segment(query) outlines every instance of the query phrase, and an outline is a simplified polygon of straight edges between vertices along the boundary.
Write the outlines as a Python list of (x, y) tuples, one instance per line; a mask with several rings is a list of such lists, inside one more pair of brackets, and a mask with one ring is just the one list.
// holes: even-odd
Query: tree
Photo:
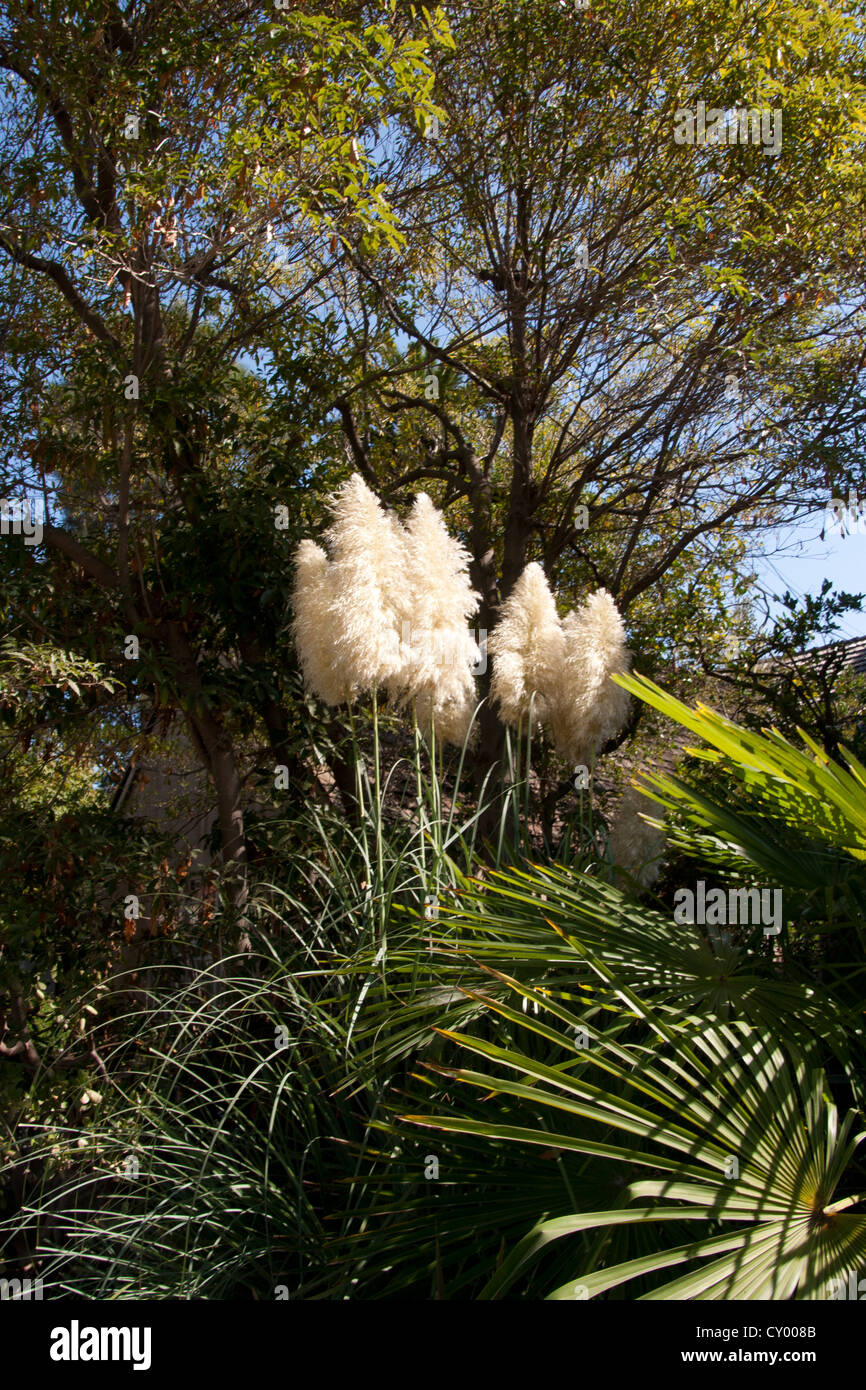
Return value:
[[(557, 587), (605, 585), (628, 615), (675, 569), (717, 565), (732, 527), (747, 535), (783, 516), (800, 516), (860, 468), (859, 435), (863, 414), (857, 163), (864, 121), (855, 19), (831, 2), (739, 7), (722, 15), (690, 5), (675, 12), (654, 0), (603, 0), (589, 8), (500, 0), (462, 8), (454, 24), (456, 50), (437, 54), (435, 94), (448, 116), (431, 133), (406, 124), (382, 156), (382, 175), (395, 185), (404, 247), (371, 254), (359, 238), (353, 264), (334, 289), (344, 314), (345, 354), (354, 351), (356, 383), (336, 402), (355, 466), (390, 500), (426, 483), (463, 513), (487, 630), (528, 559), (539, 558)], [(686, 113), (698, 105), (745, 112), (749, 141), (725, 145), (676, 143)], [(503, 730), (489, 707), (482, 717), (481, 768), (497, 756)], [(748, 111), (765, 112), (760, 141)]]
[[(316, 397), (317, 383), (303, 356), (324, 325), (308, 312), (310, 291), (321, 271), (309, 262), (312, 243), (332, 257), (351, 227), (373, 247), (397, 239), (382, 188), (369, 175), (360, 145), (389, 111), (429, 112), (427, 50), (448, 38), (441, 14), (363, 5), (308, 14), (301, 3), (273, 13), (247, 3), (192, 3), (182, 14), (163, 0), (121, 7), (106, 0), (87, 0), (71, 10), (37, 13), (29, 3), (10, 3), (0, 29), (0, 58), (7, 118), (2, 148), (8, 186), (0, 226), (6, 320), (2, 372), (9, 401), (2, 425), (11, 457), (2, 482), (9, 497), (35, 490), (44, 511), (45, 558), (29, 565), (30, 596), (14, 616), (59, 632), (75, 609), (76, 639), (112, 665), (124, 664), (139, 690), (184, 713), (195, 746), (214, 784), (225, 864), (234, 871), (234, 905), (241, 914), (246, 893), (242, 787), (235, 747), (235, 713), (250, 698), (281, 762), (290, 727), (279, 673), (261, 671), (264, 646), (280, 625), (285, 587), (268, 583), (286, 561), (275, 509), (302, 475), (297, 396)], [(241, 359), (264, 351), (283, 384), (273, 400), (238, 369)]]

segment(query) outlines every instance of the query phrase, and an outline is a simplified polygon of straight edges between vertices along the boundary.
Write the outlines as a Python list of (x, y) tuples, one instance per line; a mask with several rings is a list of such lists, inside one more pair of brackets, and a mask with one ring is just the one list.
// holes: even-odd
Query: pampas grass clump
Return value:
[(402, 662), (399, 637), (400, 601), (407, 588), (407, 562), (402, 528), (385, 511), (357, 473), (341, 485), (331, 502), (332, 522), (326, 533), (331, 556), (309, 539), (302, 540), (295, 554), (294, 613), (293, 632), (306, 684), (328, 705), (353, 702), (361, 692), (378, 689), (396, 674)]
[[(306, 683), (328, 704), (350, 703), (363, 692), (385, 690), (401, 706), (413, 705), (418, 722), (441, 741), (464, 743), (475, 713), (477, 695), (473, 670), (479, 654), (467, 624), (480, 605), (469, 578), (469, 552), (448, 533), (442, 514), (425, 493), (417, 495), (406, 525), (384, 508), (357, 473), (341, 485), (331, 502), (332, 521), (325, 534), (331, 556), (308, 539), (296, 551), (293, 630)], [(622, 619), (610, 594), (600, 589), (562, 622), (541, 565), (528, 564), (504, 604), (489, 645), (493, 663), (490, 692), (504, 722), (518, 728), (531, 714), (534, 725), (549, 726), (557, 751), (574, 762), (588, 764), (626, 719), (629, 697), (609, 676), (630, 667)]]
[(449, 535), (441, 513), (424, 493), (417, 496), (405, 527), (392, 512), (387, 512), (357, 473), (341, 485), (330, 503), (332, 520), (325, 534), (331, 556), (310, 540), (302, 541), (296, 553), (293, 630), (306, 684), (328, 704), (351, 703), (363, 692), (384, 690), (401, 705), (413, 704), (418, 722), (441, 741), (464, 743), (477, 705), (473, 667), (479, 654), (466, 623), (477, 611), (479, 600), (469, 581), (469, 552)]
[(494, 660), (490, 692), (505, 723), (518, 728), (532, 707), (534, 722), (549, 727), (557, 751), (572, 762), (589, 765), (605, 742), (622, 727), (629, 707), (629, 695), (610, 679), (613, 673), (628, 670), (630, 662), (623, 621), (611, 596), (603, 588), (592, 594), (577, 612), (571, 612), (561, 621), (542, 567), (534, 562), (527, 565), (502, 608), (502, 616), (488, 643)]

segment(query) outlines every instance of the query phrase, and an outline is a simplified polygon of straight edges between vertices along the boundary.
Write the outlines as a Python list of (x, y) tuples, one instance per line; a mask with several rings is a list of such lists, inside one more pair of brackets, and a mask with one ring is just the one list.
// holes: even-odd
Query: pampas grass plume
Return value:
[(659, 876), (666, 841), (664, 834), (657, 826), (649, 824), (643, 816), (659, 817), (659, 807), (653, 800), (642, 793), (638, 787), (632, 785), (626, 791), (615, 812), (608, 845), (613, 863), (633, 878), (643, 888), (650, 887)]
[(398, 674), (403, 660), (400, 648), (400, 618), (407, 585), (407, 556), (402, 530), (385, 512), (379, 502), (357, 473), (340, 486), (331, 504), (332, 522), (326, 533), (331, 551), (333, 569), (332, 620), (327, 638), (335, 645), (337, 667), (350, 673), (353, 686), (362, 692), (385, 686)]
[(526, 717), (532, 704), (533, 719), (544, 724), (550, 718), (562, 683), (565, 641), (555, 602), (541, 566), (534, 562), (526, 566), (503, 605), (500, 618), (489, 640), (489, 649), (494, 659), (490, 692), (504, 722), (516, 728)]
[(404, 704), (413, 701), (419, 724), (442, 741), (462, 744), (467, 736), (476, 705), (476, 688), (472, 668), (478, 652), (467, 624), (479, 607), (479, 598), (470, 584), (468, 551), (449, 534), (442, 515), (425, 493), (417, 495), (405, 527), (409, 580), (408, 619), (404, 618), (403, 666), (390, 683), (394, 693)]
[(613, 673), (628, 672), (630, 661), (623, 621), (614, 601), (606, 590), (600, 589), (591, 595), (577, 612), (568, 614), (563, 623), (565, 650), (562, 681), (557, 695), (553, 720), (554, 736), (558, 751), (577, 764), (590, 764), (603, 745), (620, 730), (627, 716), (630, 696), (610, 678)]
[(306, 685), (327, 704), (336, 705), (354, 699), (355, 688), (350, 672), (338, 658), (333, 639), (335, 618), (334, 607), (334, 577), (333, 568), (324, 550), (309, 539), (304, 539), (296, 550), (293, 595), (294, 616), (292, 629)]

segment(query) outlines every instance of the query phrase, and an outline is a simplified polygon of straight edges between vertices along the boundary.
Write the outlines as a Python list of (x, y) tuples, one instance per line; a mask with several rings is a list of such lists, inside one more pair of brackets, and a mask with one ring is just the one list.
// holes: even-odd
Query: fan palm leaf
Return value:
[[(654, 1276), (647, 1298), (827, 1298), (833, 1280), (844, 1278), (866, 1255), (866, 1216), (846, 1212), (862, 1198), (837, 1196), (864, 1136), (852, 1111), (841, 1122), (819, 1070), (808, 1067), (800, 1054), (747, 1022), (709, 1025), (646, 1008), (629, 988), (619, 985), (622, 1003), (646, 1025), (648, 1041), (639, 1045), (598, 1031), (576, 1056), (572, 1032), (582, 1026), (579, 1017), (533, 993), (545, 1012), (537, 1017), (490, 999), (487, 1006), (518, 1028), (542, 1034), (560, 1053), (557, 1063), (542, 1062), (527, 1052), (448, 1030), (450, 1041), (492, 1065), (482, 1070), (434, 1066), (434, 1070), (484, 1095), (487, 1118), (451, 1113), (403, 1115), (408, 1124), (601, 1158), (651, 1172), (629, 1184), (616, 1207), (538, 1221), (489, 1281), (482, 1297), (501, 1297), (546, 1245), (568, 1236), (620, 1226), (643, 1227), (698, 1221), (706, 1228), (699, 1238), (598, 1270), (576, 1261), (573, 1276), (550, 1292), (552, 1298), (592, 1297), (640, 1276)], [(658, 1283), (659, 1272), (680, 1263), (689, 1270), (670, 1283)], [(555, 1116), (554, 1128), (537, 1123), (538, 1113)], [(596, 960), (594, 966), (615, 985), (610, 973)]]

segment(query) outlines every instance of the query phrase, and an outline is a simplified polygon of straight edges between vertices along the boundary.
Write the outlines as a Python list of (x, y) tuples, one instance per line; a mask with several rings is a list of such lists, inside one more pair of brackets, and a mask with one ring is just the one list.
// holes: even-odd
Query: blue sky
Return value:
[[(769, 594), (781, 595), (787, 589), (798, 595), (818, 593), (824, 578), (830, 578), (835, 589), (855, 593), (866, 593), (866, 515), (862, 516), (851, 534), (842, 536), (837, 525), (826, 527), (826, 513), (821, 509), (796, 525), (779, 530), (767, 538), (764, 556), (754, 565), (761, 585)], [(866, 636), (866, 612), (842, 615), (836, 636), (822, 641)], [(819, 537), (823, 525), (825, 529), (824, 540)]]

